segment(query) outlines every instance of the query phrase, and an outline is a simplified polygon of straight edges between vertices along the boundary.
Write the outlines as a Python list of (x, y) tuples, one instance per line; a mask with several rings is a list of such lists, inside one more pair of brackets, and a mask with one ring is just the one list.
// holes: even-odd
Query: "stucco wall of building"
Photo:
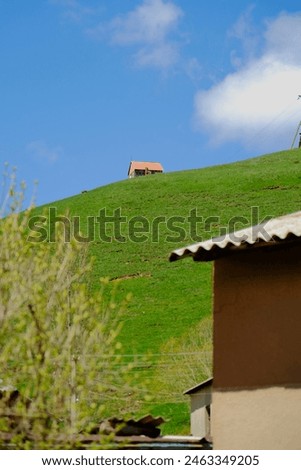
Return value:
[(238, 251), (215, 261), (214, 278), (214, 373), (212, 413), (212, 432), (214, 448), (221, 449), (260, 449), (264, 448), (279, 449), (300, 448), (301, 422), (301, 337), (301, 246), (297, 244), (285, 244), (277, 249), (254, 249), (242, 252)]
[(281, 249), (268, 251), (261, 249), (256, 249), (241, 253), (238, 252), (215, 262), (214, 277), (214, 388), (267, 386), (289, 384), (301, 384), (301, 248), (301, 244), (296, 246), (292, 245), (283, 245)]
[(254, 390), (224, 391), (215, 391), (213, 395), (212, 408), (211, 428), (213, 439), (213, 448), (217, 450), (240, 450), (244, 449), (248, 450), (286, 450), (301, 449), (301, 388), (293, 388), (274, 387)]
[(210, 435), (210, 417), (208, 411), (208, 407), (210, 407), (212, 399), (211, 387), (207, 387), (207, 388), (195, 394), (191, 395), (191, 433), (193, 436), (204, 437)]

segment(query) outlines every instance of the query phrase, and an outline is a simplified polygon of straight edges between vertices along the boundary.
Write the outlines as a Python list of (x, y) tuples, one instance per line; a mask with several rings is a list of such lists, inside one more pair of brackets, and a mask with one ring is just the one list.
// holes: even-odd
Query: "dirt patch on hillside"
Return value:
[(136, 273), (132, 274), (127, 274), (116, 277), (110, 278), (109, 281), (111, 282), (115, 281), (131, 279), (136, 278), (147, 278), (151, 277), (151, 273)]

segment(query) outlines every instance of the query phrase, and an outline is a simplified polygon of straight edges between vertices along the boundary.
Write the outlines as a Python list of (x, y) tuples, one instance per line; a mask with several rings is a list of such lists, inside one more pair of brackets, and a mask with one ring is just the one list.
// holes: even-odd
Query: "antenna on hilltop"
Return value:
[[(291, 149), (293, 149), (295, 142), (296, 139), (301, 126), (301, 122), (300, 120), (296, 130), (293, 141), (291, 147)], [(300, 132), (299, 147), (300, 148), (301, 146), (301, 134)], [(301, 99), (301, 95), (298, 95), (297, 100)]]

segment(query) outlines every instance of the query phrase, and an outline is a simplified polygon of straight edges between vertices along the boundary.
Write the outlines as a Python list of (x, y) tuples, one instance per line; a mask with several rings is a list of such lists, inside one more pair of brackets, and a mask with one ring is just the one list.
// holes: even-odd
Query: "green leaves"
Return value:
[[(73, 446), (76, 434), (83, 433), (115, 410), (110, 403), (113, 395), (116, 403), (124, 391), (130, 389), (127, 366), (123, 366), (119, 358), (121, 345), (117, 338), (120, 330), (119, 317), (124, 305), (116, 302), (113, 296), (107, 302), (103, 294), (104, 288), (108, 289), (105, 281), (100, 283), (99, 288), (92, 296), (82, 279), (89, 267), (85, 260), (84, 247), (78, 243), (65, 243), (63, 235), (58, 235), (55, 243), (28, 243), (26, 229), (31, 213), (29, 209), (21, 214), (11, 213), (0, 221), (0, 389), (17, 390), (20, 398), (10, 406), (7, 401), (0, 399), (0, 441), (5, 448), (5, 438), (1, 433), (6, 433), (17, 448), (52, 448)], [(17, 203), (9, 200), (16, 197), (13, 189), (7, 202), (10, 207), (16, 207)]]

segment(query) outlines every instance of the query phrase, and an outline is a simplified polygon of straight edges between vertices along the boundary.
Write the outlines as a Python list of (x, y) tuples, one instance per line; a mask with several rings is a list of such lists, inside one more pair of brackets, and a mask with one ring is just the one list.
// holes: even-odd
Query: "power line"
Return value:
[(206, 350), (187, 352), (186, 351), (171, 353), (151, 353), (149, 356), (146, 352), (146, 354), (121, 354), (99, 355), (85, 354), (84, 358), (85, 357), (103, 358), (118, 357), (139, 357), (148, 358), (166, 356), (194, 355), (198, 355), (206, 352), (210, 352), (211, 350), (210, 349)]

